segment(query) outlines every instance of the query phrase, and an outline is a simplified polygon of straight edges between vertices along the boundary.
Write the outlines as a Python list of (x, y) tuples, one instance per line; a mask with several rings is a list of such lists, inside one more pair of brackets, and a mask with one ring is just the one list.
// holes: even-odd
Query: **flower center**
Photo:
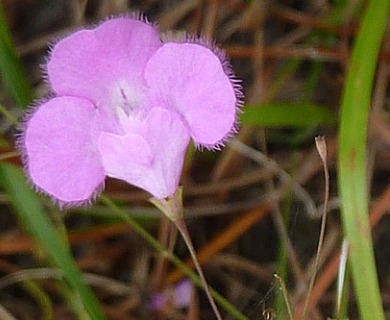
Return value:
[(111, 90), (110, 98), (111, 97), (110, 105), (112, 106), (120, 124), (125, 128), (129, 123), (133, 121), (136, 117), (141, 108), (143, 96), (142, 90), (128, 83), (128, 81), (122, 80), (118, 80), (114, 85)]
[(130, 102), (129, 98), (128, 98), (124, 89), (122, 88), (120, 88), (120, 93), (123, 99), (122, 104), (118, 107), (121, 107), (126, 115), (128, 116), (130, 115), (130, 111), (132, 111), (134, 107)]

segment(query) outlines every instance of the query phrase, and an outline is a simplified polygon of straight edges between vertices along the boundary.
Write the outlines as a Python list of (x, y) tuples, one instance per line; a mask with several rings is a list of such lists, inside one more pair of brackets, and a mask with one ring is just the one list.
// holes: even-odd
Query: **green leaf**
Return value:
[(7, 193), (16, 212), (21, 222), (39, 244), (47, 253), (48, 257), (57, 267), (63, 271), (64, 277), (67, 281), (78, 293), (83, 304), (92, 319), (105, 319), (100, 309), (98, 301), (91, 290), (84, 282), (83, 277), (66, 245), (62, 240), (59, 234), (47, 216), (37, 196), (27, 183), (25, 178), (20, 169), (12, 165), (5, 163), (0, 163), (0, 184)]
[(12, 40), (6, 21), (6, 20), (4, 11), (0, 0), (0, 74), (4, 82), (7, 89), (14, 99), (20, 108), (24, 108), (31, 103), (33, 96), (31, 86), (21, 65), (15, 49)]
[(366, 152), (368, 117), (374, 76), (380, 48), (388, 19), (390, 0), (373, 0), (367, 2), (367, 6), (352, 53), (348, 66), (346, 81), (343, 94), (340, 123), (338, 169), (338, 177), (341, 205), (341, 210), (346, 237), (350, 245), (350, 258), (355, 294), (359, 311), (359, 319), (366, 320), (378, 320), (385, 319), (376, 269), (373, 245), (368, 216), (369, 201), (368, 196), (366, 171), (367, 169)]
[(243, 112), (240, 116), (242, 123), (246, 124), (269, 127), (303, 127), (319, 125), (329, 125), (336, 124), (336, 117), (334, 114), (324, 107), (312, 104), (304, 103), (275, 103), (271, 104), (264, 104), (248, 105), (244, 107)]

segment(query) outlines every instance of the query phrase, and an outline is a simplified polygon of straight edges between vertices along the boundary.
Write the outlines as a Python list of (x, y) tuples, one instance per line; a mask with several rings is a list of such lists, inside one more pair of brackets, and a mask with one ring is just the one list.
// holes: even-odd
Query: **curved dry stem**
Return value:
[(316, 275), (320, 259), (320, 256), (322, 249), (324, 241), (327, 216), (327, 206), (329, 199), (329, 172), (327, 162), (327, 149), (326, 142), (324, 137), (316, 137), (315, 141), (317, 149), (323, 164), (324, 173), (325, 181), (325, 196), (323, 210), (323, 215), (321, 223), (321, 227), (319, 239), (316, 256), (313, 275), (310, 281), (308, 292), (302, 314), (300, 318), (305, 319), (306, 312), (316, 277)]

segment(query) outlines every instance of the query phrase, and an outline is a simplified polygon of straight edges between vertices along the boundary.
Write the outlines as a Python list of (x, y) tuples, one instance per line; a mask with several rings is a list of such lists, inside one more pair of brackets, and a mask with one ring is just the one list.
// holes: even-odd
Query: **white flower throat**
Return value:
[(119, 122), (123, 129), (129, 128), (134, 121), (138, 118), (144, 96), (141, 92), (143, 90), (138, 90), (133, 87), (136, 87), (131, 85), (126, 81), (122, 80), (117, 82), (111, 92), (111, 102), (114, 107), (116, 114), (118, 118)]

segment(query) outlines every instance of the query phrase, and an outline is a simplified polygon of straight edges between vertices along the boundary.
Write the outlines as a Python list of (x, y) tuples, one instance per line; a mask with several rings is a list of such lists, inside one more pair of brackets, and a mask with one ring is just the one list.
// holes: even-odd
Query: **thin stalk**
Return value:
[(11, 151), (9, 152), (1, 153), (0, 156), (0, 161), (4, 161), (10, 159), (15, 158), (20, 156), (19, 152), (15, 151)]
[(306, 312), (316, 277), (320, 260), (320, 256), (322, 249), (324, 241), (326, 225), (329, 197), (329, 172), (327, 162), (327, 148), (326, 143), (324, 137), (316, 137), (315, 141), (317, 149), (323, 164), (324, 173), (325, 181), (325, 193), (322, 219), (321, 222), (321, 227), (314, 267), (314, 271), (310, 281), (308, 292), (302, 314), (301, 319), (305, 319)]
[(285, 302), (287, 308), (288, 316), (289, 314), (289, 319), (292, 320), (294, 319), (291, 307), (289, 301), (289, 299), (286, 286), (283, 280), (279, 275), (275, 274), (274, 273), (274, 277), (277, 279), (281, 286), (282, 292)]
[(176, 192), (171, 196), (166, 199), (161, 199), (153, 198), (149, 201), (156, 206), (159, 210), (173, 222), (181, 234), (183, 238), (190, 253), (201, 280), (202, 286), (205, 291), (212, 308), (215, 315), (218, 320), (222, 320), (220, 313), (210, 292), (208, 284), (201, 267), (199, 262), (190, 236), (187, 228), (184, 221), (184, 212), (182, 196), (182, 188), (178, 188)]
[[(53, 306), (51, 301), (47, 293), (34, 281), (30, 280), (26, 280), (20, 284), (31, 296), (38, 304), (41, 310), (41, 316), (43, 320), (52, 320), (54, 319), (53, 314)], [(0, 317), (0, 319), (4, 319), (2, 318)]]
[[(175, 246), (178, 231), (167, 217), (164, 214), (160, 219), (158, 234), (157, 238), (160, 243), (167, 247), (168, 251), (172, 253)], [(151, 287), (154, 292), (160, 292), (163, 288), (168, 262), (165, 257), (157, 254), (151, 276)]]
[[(123, 210), (116, 205), (113, 201), (106, 196), (102, 195), (99, 199), (110, 208), (114, 212), (126, 222), (145, 240), (149, 243), (149, 245), (172, 262), (176, 267), (180, 268), (187, 277), (192, 280), (192, 282), (200, 288), (204, 288), (202, 282), (197, 274), (189, 267), (175, 255), (168, 250), (162, 245), (134, 219)], [(232, 304), (216, 291), (210, 287), (210, 292), (211, 294), (219, 305), (232, 316), (236, 319), (241, 320), (250, 320), (232, 305)]]
[(201, 280), (206, 294), (214, 312), (218, 320), (222, 320), (222, 317), (211, 293), (206, 279), (203, 272), (202, 268), (198, 260), (192, 241), (185, 223), (183, 219), (178, 220), (174, 221), (175, 226), (176, 226), (183, 238), (189, 251)]

